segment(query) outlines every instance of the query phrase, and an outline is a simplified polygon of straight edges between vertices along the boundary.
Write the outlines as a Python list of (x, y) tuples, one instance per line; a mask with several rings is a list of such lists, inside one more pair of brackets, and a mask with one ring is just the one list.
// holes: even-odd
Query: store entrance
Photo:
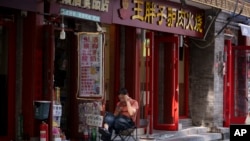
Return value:
[(230, 121), (227, 123), (234, 124), (240, 124), (244, 123), (246, 117), (248, 112), (248, 110), (250, 107), (249, 101), (250, 95), (250, 46), (233, 46), (228, 48), (231, 49), (232, 53), (227, 60), (231, 60), (228, 65), (228, 69), (231, 69), (227, 75), (228, 81), (233, 85), (230, 85), (231, 87), (230, 91), (227, 91), (230, 96), (230, 98), (227, 104), (230, 111), (228, 113), (231, 117)]
[(250, 95), (249, 89), (250, 91), (250, 46), (233, 46), (229, 45), (230, 44), (229, 42), (227, 48), (227, 52), (231, 52), (233, 52), (230, 54), (228, 53), (227, 58), (227, 69), (225, 78), (225, 82), (232, 85), (227, 85), (224, 95), (225, 101), (225, 109), (224, 113), (226, 118), (225, 123), (225, 126), (229, 126), (231, 124), (243, 124), (247, 115), (250, 105), (249, 101)]
[(14, 130), (15, 132), (14, 124), (15, 122), (14, 117), (15, 108), (14, 104), (15, 82), (15, 47), (14, 43), (15, 39), (14, 32), (14, 24), (11, 22), (7, 22), (3, 21), (2, 22), (0, 18), (0, 140), (2, 141), (6, 141), (13, 140), (14, 136)]
[(154, 102), (154, 120), (153, 127), (154, 129), (163, 130), (177, 130), (178, 128), (178, 119), (179, 115), (178, 110), (178, 37), (176, 36), (172, 36), (168, 37), (156, 37), (155, 39), (154, 56), (154, 96), (153, 94)]

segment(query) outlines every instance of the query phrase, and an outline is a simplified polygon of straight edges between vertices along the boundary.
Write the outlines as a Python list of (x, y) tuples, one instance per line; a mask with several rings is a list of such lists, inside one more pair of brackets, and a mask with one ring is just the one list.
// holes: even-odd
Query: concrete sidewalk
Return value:
[[(216, 132), (210, 132), (208, 127), (190, 127), (179, 131), (172, 132), (174, 131), (157, 131), (155, 132), (151, 135), (148, 137), (153, 137), (154, 139), (154, 141), (218, 141), (222, 140), (227, 141), (229, 140), (229, 128), (227, 128), (221, 127), (217, 128)], [(149, 141), (145, 139), (142, 139), (142, 137), (146, 137), (146, 135), (141, 135), (143, 136), (139, 136), (138, 139), (140, 141)]]

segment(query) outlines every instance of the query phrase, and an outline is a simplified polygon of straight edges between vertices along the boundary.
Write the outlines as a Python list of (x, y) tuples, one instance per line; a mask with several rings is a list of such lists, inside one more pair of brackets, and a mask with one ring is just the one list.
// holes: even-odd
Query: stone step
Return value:
[(176, 136), (184, 136), (194, 134), (198, 134), (207, 133), (209, 130), (209, 128), (205, 127), (188, 127), (190, 128), (183, 129), (178, 131), (175, 135)]
[(187, 128), (192, 126), (192, 120), (189, 118), (185, 119), (181, 119), (179, 120), (179, 124), (181, 124), (182, 128), (182, 129)]
[(184, 136), (179, 136), (168, 138), (161, 141), (209, 141), (220, 140), (222, 139), (222, 135), (219, 133), (203, 133), (199, 134), (191, 134)]
[(226, 140), (230, 138), (230, 131), (228, 127), (215, 127), (217, 128), (213, 128), (212, 127), (211, 132), (216, 133), (221, 133), (222, 137), (222, 140)]

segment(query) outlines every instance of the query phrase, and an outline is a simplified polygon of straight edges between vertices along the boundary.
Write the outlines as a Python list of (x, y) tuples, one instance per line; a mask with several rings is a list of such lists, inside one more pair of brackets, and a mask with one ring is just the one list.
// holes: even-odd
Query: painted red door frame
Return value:
[(149, 133), (152, 134), (153, 132), (153, 97), (154, 87), (153, 83), (154, 77), (154, 32), (147, 32), (146, 34), (146, 38), (150, 40), (149, 45), (146, 52), (147, 56), (146, 58), (147, 68), (149, 68), (145, 70), (150, 71), (145, 73), (150, 75), (146, 75), (146, 82), (148, 83), (147, 86), (146, 91), (150, 92), (149, 93), (149, 95), (146, 95), (146, 102), (147, 102), (149, 98), (149, 103), (146, 104), (145, 115), (145, 117), (149, 117)]
[(184, 84), (185, 84), (184, 88), (185, 104), (184, 103), (185, 107), (185, 114), (183, 118), (188, 118), (189, 116), (188, 117), (189, 113), (189, 47), (184, 45), (183, 50), (184, 48)]
[(224, 49), (226, 54), (227, 61), (226, 62), (226, 75), (224, 77), (224, 97), (223, 95), (224, 99), (224, 108), (223, 112), (224, 118), (224, 123), (223, 123), (225, 127), (229, 127), (230, 125), (230, 120), (231, 122), (230, 116), (232, 112), (231, 107), (232, 100), (231, 99), (233, 85), (232, 76), (233, 76), (232, 69), (232, 59), (233, 61), (232, 54), (232, 47), (231, 42), (230, 40), (226, 40)]
[(231, 100), (230, 104), (231, 108), (231, 114), (230, 118), (231, 116), (230, 123), (233, 124), (244, 124), (245, 118), (247, 117), (243, 116), (237, 117), (234, 116), (235, 110), (235, 99), (234, 101), (235, 97), (235, 93), (236, 95), (235, 88), (235, 78), (236, 80), (235, 75), (235, 66), (239, 67), (234, 63), (238, 63), (233, 60), (236, 58), (235, 53), (235, 51), (240, 50), (247, 51), (245, 50), (250, 50), (250, 46), (232, 46), (232, 56), (231, 54), (232, 60), (232, 69), (231, 67), (232, 73), (232, 88), (231, 88), (232, 90), (230, 94), (231, 94)]
[[(161, 42), (165, 42), (174, 43), (174, 46), (172, 52), (172, 58), (171, 58), (173, 65), (173, 69), (171, 73), (172, 73), (173, 78), (170, 83), (172, 83), (172, 100), (166, 99), (166, 102), (171, 102), (172, 104), (172, 115), (174, 116), (173, 119), (173, 124), (159, 124), (158, 121), (159, 112), (158, 109), (158, 96), (154, 96), (155, 100), (154, 98), (154, 128), (156, 128), (162, 130), (178, 130), (179, 113), (178, 108), (178, 85), (178, 59), (179, 61), (178, 54), (178, 49), (179, 45), (178, 40), (179, 40), (177, 36), (173, 36), (169, 37), (156, 37), (155, 40), (155, 48), (157, 48), (158, 43)], [(155, 84), (154, 90), (154, 94), (157, 94), (158, 92), (158, 91), (156, 87), (158, 84), (158, 77), (154, 76), (154, 86)], [(158, 59), (154, 59), (155, 63), (154, 64), (156, 69), (155, 72), (159, 72), (157, 71), (159, 67), (158, 64)], [(158, 56), (159, 51), (157, 50), (155, 50), (155, 57)]]
[(226, 70), (227, 73), (226, 74), (224, 77), (224, 108), (223, 112), (224, 118), (224, 125), (225, 127), (229, 127), (231, 123), (236, 124), (240, 124), (244, 123), (245, 117), (234, 117), (235, 110), (234, 107), (235, 103), (234, 99), (235, 95), (235, 75), (234, 77), (235, 69), (235, 60), (234, 62), (235, 54), (235, 50), (250, 50), (250, 46), (241, 46), (233, 47), (231, 42), (230, 40), (226, 40), (225, 43), (225, 51), (227, 55)]
[[(43, 74), (44, 72), (44, 78), (43, 82), (44, 88), (43, 95), (44, 97), (42, 98), (49, 101), (53, 101), (54, 89), (54, 64), (55, 44), (55, 40), (54, 35), (55, 37), (54, 29), (55, 31), (54, 26), (50, 25), (46, 25), (43, 27), (44, 35), (44, 55), (43, 59), (44, 63), (43, 70), (44, 68)], [(53, 107), (51, 104), (50, 108), (50, 112), (48, 121), (49, 129), (49, 138), (53, 137), (52, 136), (52, 113)]]
[(7, 30), (8, 34), (7, 40), (8, 50), (8, 76), (7, 80), (8, 86), (7, 90), (8, 92), (8, 127), (7, 136), (0, 136), (0, 140), (3, 141), (7, 141), (15, 139), (15, 97), (15, 90), (16, 70), (16, 51), (15, 46), (16, 48), (16, 42), (14, 42), (16, 39), (15, 33), (16, 31), (15, 24), (11, 21), (2, 21), (0, 18), (0, 25), (4, 27)]
[(184, 59), (184, 109), (185, 107), (184, 111), (184, 115), (180, 115), (180, 117), (178, 118), (182, 119), (189, 118), (189, 60), (190, 62), (189, 57), (189, 41), (188, 39), (184, 39), (185, 43), (183, 47)]

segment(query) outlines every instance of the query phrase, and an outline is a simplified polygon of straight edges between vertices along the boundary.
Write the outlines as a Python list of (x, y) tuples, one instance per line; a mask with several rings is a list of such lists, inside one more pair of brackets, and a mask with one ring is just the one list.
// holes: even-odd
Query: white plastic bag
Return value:
[(245, 120), (245, 124), (250, 124), (250, 113), (248, 113), (246, 119)]

